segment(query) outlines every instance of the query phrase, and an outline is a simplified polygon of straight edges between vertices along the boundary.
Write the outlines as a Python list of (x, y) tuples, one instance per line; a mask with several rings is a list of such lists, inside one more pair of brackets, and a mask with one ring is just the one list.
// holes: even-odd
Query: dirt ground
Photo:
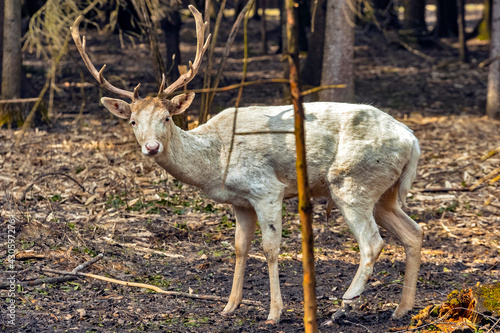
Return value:
[[(19, 145), (12, 146), (18, 131), (2, 129), (0, 133), (1, 242), (0, 257), (6, 258), (8, 253), (8, 225), (15, 226), (15, 248), (20, 253), (14, 264), (18, 280), (24, 281), (59, 275), (40, 272), (41, 267), (70, 271), (101, 252), (104, 258), (82, 271), (125, 281), (147, 283), (171, 291), (227, 297), (230, 291), (234, 266), (234, 215), (230, 207), (213, 202), (197, 189), (180, 183), (141, 154), (129, 124), (110, 116), (98, 103), (99, 90), (86, 72), (85, 109), (83, 121), (75, 122), (82, 100), (79, 86), (81, 62), (76, 65), (69, 57), (61, 70), (56, 99), (57, 120), (53, 124), (29, 131)], [(385, 109), (413, 129), (421, 144), (422, 152), (418, 175), (408, 200), (408, 214), (425, 229), (425, 238), (414, 314), (426, 306), (442, 302), (451, 290), (500, 281), (500, 248), (500, 181), (471, 191), (466, 189), (500, 166), (499, 154), (484, 161), (480, 158), (500, 144), (500, 122), (481, 118), (485, 103), (487, 69), (477, 65), (488, 57), (487, 44), (470, 41), (472, 63), (460, 64), (457, 60), (457, 52), (449, 49), (433, 49), (425, 51), (435, 60), (428, 61), (404, 49), (388, 44), (377, 34), (359, 32), (357, 40), (355, 63), (357, 100)], [(143, 289), (87, 278), (60, 283), (47, 283), (15, 289), (16, 318), (14, 327), (7, 325), (9, 290), (0, 290), (3, 332), (303, 332), (301, 242), (296, 200), (287, 200), (283, 206), (283, 238), (280, 261), (280, 279), (285, 308), (279, 326), (264, 325), (269, 307), (269, 287), (267, 269), (262, 253), (260, 231), (256, 231), (246, 272), (243, 298), (261, 303), (257, 305), (242, 305), (231, 317), (220, 317), (224, 301), (167, 296)], [(322, 324), (339, 308), (341, 298), (354, 275), (359, 261), (359, 248), (337, 209), (327, 220), (325, 200), (314, 200), (314, 216), (318, 317)], [(321, 332), (406, 332), (412, 316), (395, 321), (389, 317), (399, 301), (405, 261), (403, 247), (382, 230), (386, 244), (353, 318), (341, 324), (321, 328)], [(143, 82), (143, 91), (155, 92), (147, 43), (136, 40), (121, 51), (117, 36), (99, 36), (89, 33), (88, 44), (97, 64), (108, 63), (107, 77), (115, 83), (121, 75), (129, 88)], [(252, 44), (248, 80), (281, 77), (281, 55), (258, 55), (259, 45)], [(281, 104), (281, 86), (276, 85), (246, 87), (242, 104)], [(238, 82), (242, 64), (242, 43), (238, 41), (221, 86)], [(191, 23), (184, 25), (182, 50), (186, 60), (193, 57), (194, 37)], [(31, 80), (35, 86), (44, 79), (38, 70), (45, 65), (27, 53), (25, 60), (32, 70)], [(234, 105), (235, 91), (217, 95), (212, 113)], [(0, 274), (2, 282), (11, 276), (9, 262), (3, 260)], [(199, 95), (189, 112), (194, 119), (199, 106)], [(258, 31), (258, 22), (251, 21), (251, 31)], [(200, 77), (189, 88), (202, 86)], [(271, 37), (270, 50), (277, 47)], [(215, 50), (220, 54), (223, 44)]]

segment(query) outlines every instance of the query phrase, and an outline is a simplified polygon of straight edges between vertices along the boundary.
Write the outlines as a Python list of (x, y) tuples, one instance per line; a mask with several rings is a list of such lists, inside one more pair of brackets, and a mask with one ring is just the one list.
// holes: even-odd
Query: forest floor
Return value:
[[(111, 117), (98, 103), (98, 89), (87, 74), (85, 118), (75, 122), (81, 103), (79, 65), (68, 60), (62, 67), (55, 104), (58, 119), (51, 125), (28, 131), (19, 145), (12, 145), (19, 131), (2, 129), (0, 133), (0, 170), (1, 207), (0, 258), (6, 258), (8, 253), (8, 225), (15, 226), (16, 268), (18, 281), (56, 275), (39, 272), (40, 267), (69, 271), (101, 252), (104, 257), (83, 271), (126, 281), (146, 283), (171, 291), (227, 297), (230, 291), (234, 266), (234, 215), (230, 207), (213, 202), (197, 189), (180, 183), (141, 153), (128, 123)], [(480, 158), (500, 145), (500, 122), (488, 120), (481, 116), (485, 103), (487, 69), (477, 65), (488, 57), (487, 44), (470, 41), (472, 63), (461, 65), (452, 49), (432, 49), (424, 51), (435, 60), (426, 60), (404, 49), (386, 43), (379, 35), (359, 32), (355, 61), (357, 101), (381, 107), (408, 125), (420, 140), (422, 152), (418, 175), (408, 199), (408, 214), (426, 230), (414, 315), (427, 306), (443, 302), (452, 290), (500, 281), (500, 181), (471, 191), (466, 189), (500, 166), (500, 154), (485, 160)], [(225, 302), (219, 301), (167, 296), (150, 291), (87, 278), (60, 283), (48, 283), (15, 289), (15, 327), (6, 325), (8, 290), (1, 290), (2, 331), (37, 332), (302, 332), (303, 328), (301, 241), (296, 199), (283, 204), (283, 239), (279, 266), (281, 287), (285, 306), (281, 322), (276, 326), (264, 325), (270, 302), (267, 268), (262, 252), (260, 230), (256, 231), (246, 272), (243, 298), (262, 303), (258, 305), (243, 305), (230, 317), (220, 317)], [(327, 220), (325, 200), (314, 200), (314, 225), (316, 270), (319, 322), (324, 323), (339, 308), (341, 299), (355, 273), (360, 258), (357, 244), (337, 208)], [(386, 244), (359, 303), (355, 317), (344, 323), (319, 328), (323, 332), (405, 332), (410, 324), (411, 315), (396, 321), (389, 318), (400, 299), (405, 259), (402, 245), (382, 229)], [(144, 91), (155, 91), (147, 44), (139, 41), (120, 50), (118, 36), (100, 36), (89, 34), (88, 45), (98, 64), (108, 63), (107, 77), (117, 82), (113, 75), (121, 75), (128, 87), (142, 81)], [(252, 44), (248, 80), (281, 77), (281, 55), (258, 55), (259, 44)], [(281, 85), (245, 87), (242, 104), (282, 104)], [(242, 43), (238, 41), (229, 63), (221, 86), (238, 82), (242, 64)], [(194, 43), (192, 24), (184, 24), (182, 50), (187, 60), (193, 58)], [(217, 94), (212, 113), (234, 105), (236, 94), (232, 92)], [(31, 55), (25, 55), (34, 73), (31, 78), (35, 86), (45, 78), (36, 68), (45, 66)], [(0, 274), (2, 282), (11, 275), (9, 263), (3, 260)], [(194, 120), (199, 106), (199, 95), (190, 111)], [(258, 31), (258, 23), (250, 21), (250, 31)], [(190, 87), (200, 87), (202, 79), (198, 78)], [(270, 40), (270, 50), (276, 50), (276, 43)], [(259, 40), (257, 33), (249, 40)], [(223, 45), (215, 50), (220, 55)]]

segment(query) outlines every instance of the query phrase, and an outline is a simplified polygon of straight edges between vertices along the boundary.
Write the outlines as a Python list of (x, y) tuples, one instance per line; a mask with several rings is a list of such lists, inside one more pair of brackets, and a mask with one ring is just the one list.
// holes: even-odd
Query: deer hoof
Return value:
[(350, 305), (346, 304), (345, 304), (338, 310), (332, 316), (332, 322), (340, 322), (344, 319), (348, 317), (351, 310), (352, 309)]
[(392, 319), (400, 319), (406, 315), (409, 311), (409, 310), (398, 307), (394, 312), (392, 315)]
[(232, 316), (231, 315), (235, 312), (233, 311), (224, 311), (220, 312), (220, 315), (224, 317)]
[(334, 324), (333, 320), (329, 320), (325, 322), (320, 326), (333, 326)]

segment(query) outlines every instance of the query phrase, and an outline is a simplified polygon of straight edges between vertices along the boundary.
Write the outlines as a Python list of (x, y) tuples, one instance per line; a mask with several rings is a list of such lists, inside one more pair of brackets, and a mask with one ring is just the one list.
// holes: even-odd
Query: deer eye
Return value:
[(165, 121), (168, 122), (170, 119), (170, 117), (166, 117)]
[(130, 124), (133, 126), (137, 125), (135, 124), (137, 123), (133, 120), (129, 122), (131, 123)]

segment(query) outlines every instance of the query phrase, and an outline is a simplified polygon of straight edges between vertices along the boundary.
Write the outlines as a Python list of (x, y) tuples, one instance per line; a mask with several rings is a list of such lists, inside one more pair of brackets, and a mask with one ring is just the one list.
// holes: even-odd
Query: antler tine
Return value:
[(165, 74), (162, 74), (162, 80), (159, 90), (158, 95), (160, 95), (165, 88), (166, 80)]
[(190, 82), (196, 75), (200, 67), (204, 53), (207, 49), (209, 45), (211, 38), (211, 33), (204, 42), (204, 37), (207, 24), (206, 22), (203, 22), (202, 15), (193, 5), (189, 5), (189, 8), (193, 15), (195, 19), (196, 24), (197, 44), (197, 49), (195, 58), (194, 63), (189, 62), (189, 71), (178, 78), (174, 83), (167, 87), (161, 92), (159, 94), (167, 96), (179, 88), (184, 86)]
[(134, 88), (133, 93), (133, 100), (137, 100), (140, 99), (139, 94), (139, 89), (141, 85), (141, 83), (137, 83), (139, 84)]
[(96, 69), (86, 52), (86, 40), (84, 35), (81, 41), (79, 30), (79, 25), (83, 19), (83, 15), (80, 15), (75, 21), (71, 29), (72, 36), (78, 50), (85, 64), (89, 71), (92, 75), (103, 87), (112, 92), (123, 97), (129, 98), (133, 101), (139, 98), (138, 91), (140, 84), (135, 88), (133, 92), (121, 89), (114, 86), (107, 81), (103, 76), (103, 72), (106, 67), (104, 64), (100, 71)]

